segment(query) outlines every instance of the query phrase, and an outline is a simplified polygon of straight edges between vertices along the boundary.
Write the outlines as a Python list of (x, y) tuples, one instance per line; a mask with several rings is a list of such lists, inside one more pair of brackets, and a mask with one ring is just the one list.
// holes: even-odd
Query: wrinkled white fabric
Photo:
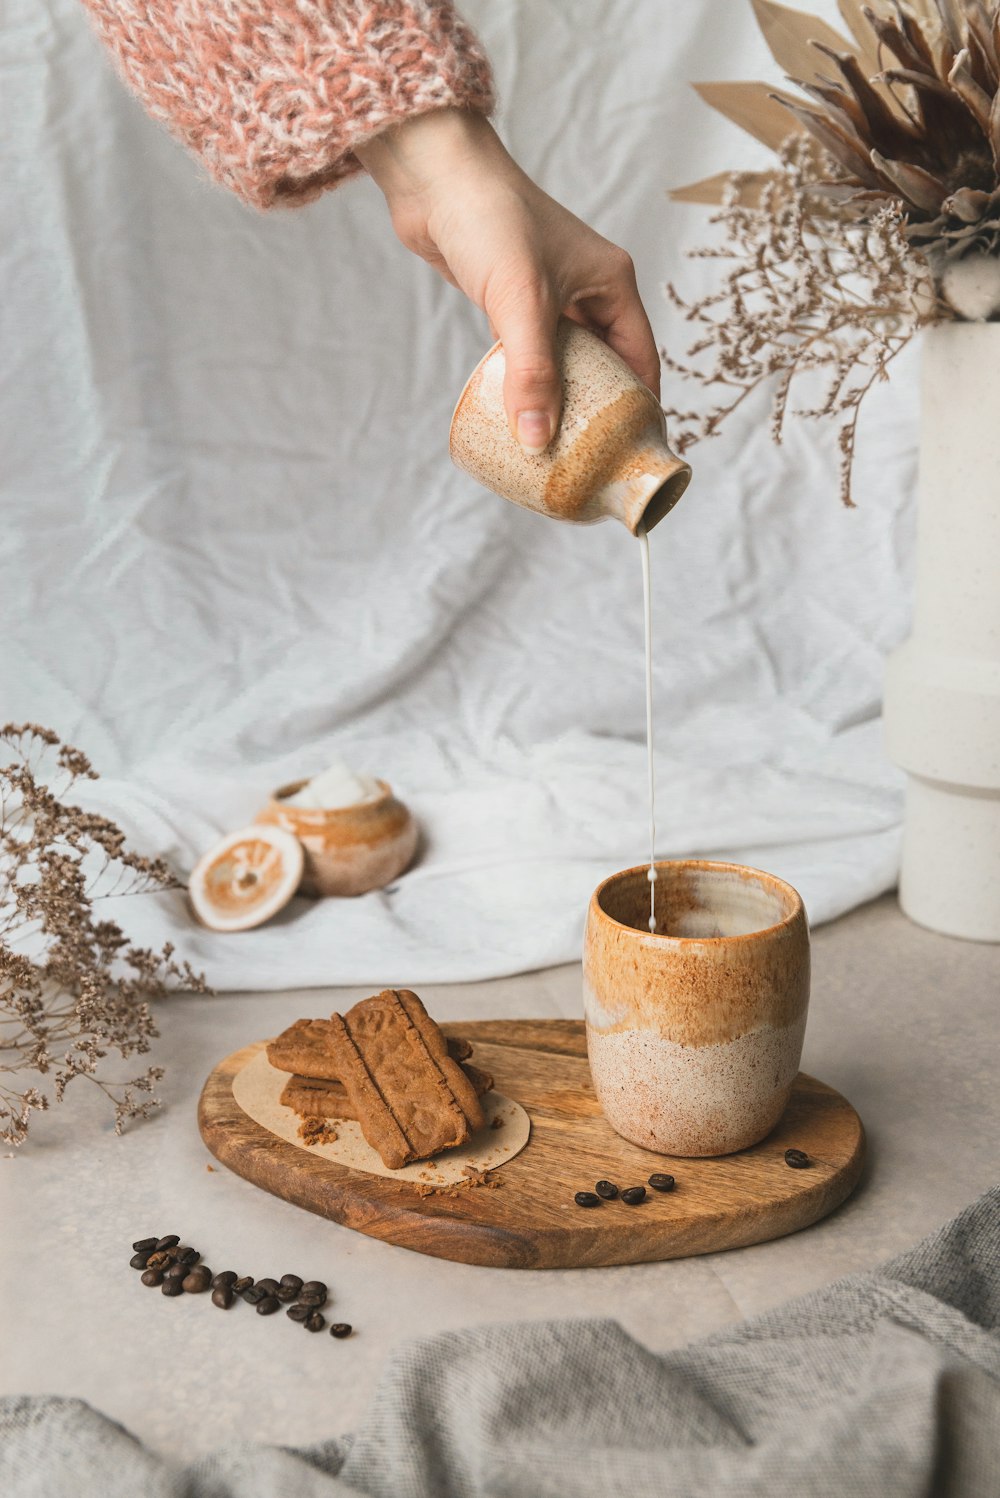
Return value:
[[(365, 180), (302, 210), (258, 216), (215, 187), (122, 89), (74, 0), (8, 0), (0, 44), (2, 131), (0, 495), (4, 514), (0, 702), (4, 718), (45, 722), (89, 753), (103, 775), (88, 800), (118, 818), (137, 844), (187, 870), (218, 835), (249, 820), (276, 784), (318, 772), (335, 757), (389, 780), (419, 816), (426, 837), (419, 864), (389, 891), (353, 901), (298, 902), (257, 932), (219, 937), (193, 926), (180, 894), (115, 909), (138, 938), (174, 942), (220, 988), (477, 979), (576, 957), (589, 893), (601, 877), (646, 856), (641, 574), (638, 548), (621, 526), (564, 527), (505, 504), (450, 467), (446, 442), (452, 404), (489, 337), (481, 316), (394, 241), (379, 193)], [(782, 450), (769, 440), (766, 397), (748, 403), (723, 436), (693, 454), (696, 475), (686, 498), (652, 536), (660, 856), (734, 856), (792, 879), (822, 921), (893, 884), (902, 792), (880, 744), (883, 657), (907, 630), (915, 444), (913, 358), (875, 395), (862, 426), (856, 513), (839, 508), (832, 436), (792, 423)], [(659, 339), (680, 348), (692, 335), (659, 289), (668, 276), (695, 292), (714, 271), (682, 254), (707, 233), (705, 211), (668, 204), (667, 187), (765, 154), (692, 96), (689, 80), (777, 75), (745, 5), (734, 0), (520, 0), (500, 6), (469, 0), (465, 9), (496, 64), (507, 141), (544, 186), (632, 253)]]

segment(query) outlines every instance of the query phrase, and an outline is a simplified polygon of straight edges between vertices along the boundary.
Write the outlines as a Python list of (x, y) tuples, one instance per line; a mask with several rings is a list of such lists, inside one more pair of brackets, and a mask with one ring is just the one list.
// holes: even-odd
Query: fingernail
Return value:
[(551, 423), (547, 413), (538, 411), (521, 411), (517, 417), (517, 438), (524, 451), (530, 455), (538, 455), (544, 452), (551, 438)]

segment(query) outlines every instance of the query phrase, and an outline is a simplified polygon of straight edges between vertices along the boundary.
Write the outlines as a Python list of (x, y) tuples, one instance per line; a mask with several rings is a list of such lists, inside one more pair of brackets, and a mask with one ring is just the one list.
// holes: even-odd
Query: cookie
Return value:
[[(336, 1082), (338, 1077), (330, 1050), (331, 1021), (327, 1019), (300, 1019), (267, 1045), (268, 1060), (276, 1069), (290, 1072), (299, 1077)], [(462, 1038), (447, 1038), (448, 1055), (456, 1062), (467, 1060), (472, 1054), (472, 1045)]]
[(329, 1043), (337, 1077), (342, 1082), (365, 1137), (391, 1170), (465, 1143), (485, 1122), (473, 1083), (449, 1053), (445, 1039), (415, 994), (407, 990), (386, 990), (354, 1006), (345, 1016), (332, 1015)]
[[(281, 1103), (305, 1117), (356, 1119), (356, 1113), (343, 1084), (338, 1081), (327, 1081), (293, 1074), (286, 1083), (280, 1098)], [(468, 1063), (461, 1063), (462, 1069), (472, 1084), (478, 1097), (493, 1089), (493, 1079), (490, 1074)]]

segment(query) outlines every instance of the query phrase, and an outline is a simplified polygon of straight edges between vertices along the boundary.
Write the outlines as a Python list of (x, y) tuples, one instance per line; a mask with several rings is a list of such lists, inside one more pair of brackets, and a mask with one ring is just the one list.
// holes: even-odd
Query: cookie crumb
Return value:
[(335, 1141), (338, 1137), (337, 1133), (327, 1120), (313, 1116), (304, 1116), (298, 1128), (298, 1136), (308, 1148), (321, 1143), (329, 1143)]
[(495, 1176), (489, 1169), (481, 1170), (469, 1164), (461, 1168), (463, 1179), (435, 1186), (417, 1183), (418, 1195), (422, 1198), (435, 1195), (453, 1197), (464, 1190), (481, 1187), (498, 1190), (503, 1184), (502, 1179)]
[(216, 1168), (212, 1165), (210, 1163), (206, 1163), (205, 1170), (211, 1173), (214, 1173)]

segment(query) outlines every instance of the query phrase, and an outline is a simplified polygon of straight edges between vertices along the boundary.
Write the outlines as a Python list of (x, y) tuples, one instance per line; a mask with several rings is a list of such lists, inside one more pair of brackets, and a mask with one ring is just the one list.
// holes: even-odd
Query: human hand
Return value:
[(561, 388), (553, 345), (560, 313), (600, 334), (658, 397), (660, 366), (654, 338), (639, 296), (631, 258), (543, 192), (513, 161), (485, 117), (455, 109), (441, 109), (410, 119), (379, 134), (356, 153), (385, 195), (398, 238), (483, 309), (505, 350), (505, 407), (512, 432), (528, 453), (542, 452), (557, 430), (561, 406)]

